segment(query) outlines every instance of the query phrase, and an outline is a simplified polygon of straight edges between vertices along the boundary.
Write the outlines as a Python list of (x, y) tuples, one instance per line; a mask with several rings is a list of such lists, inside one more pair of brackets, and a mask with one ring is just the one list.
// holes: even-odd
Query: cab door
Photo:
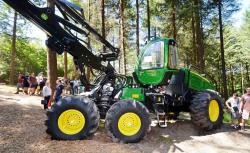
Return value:
[(157, 40), (152, 42), (145, 47), (144, 51), (141, 56), (139, 60), (138, 67), (136, 72), (139, 82), (146, 85), (155, 85), (161, 83), (164, 78), (165, 70), (166, 70), (165, 59), (165, 49), (167, 49), (167, 46), (165, 46), (164, 40)]

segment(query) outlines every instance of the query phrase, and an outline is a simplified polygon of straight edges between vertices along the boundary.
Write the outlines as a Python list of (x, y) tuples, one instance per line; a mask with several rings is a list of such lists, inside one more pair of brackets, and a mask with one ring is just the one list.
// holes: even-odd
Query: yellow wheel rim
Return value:
[(131, 112), (127, 113), (126, 113), (121, 116), (118, 121), (118, 128), (121, 133), (126, 136), (130, 136), (134, 135), (140, 130), (141, 126), (141, 121), (140, 117), (136, 114)]
[(212, 122), (216, 122), (219, 116), (220, 111), (218, 102), (215, 100), (211, 100), (209, 106), (209, 117)]
[(85, 118), (83, 114), (79, 111), (74, 109), (70, 109), (65, 111), (59, 116), (58, 121), (58, 126), (61, 132), (62, 132), (69, 135), (73, 135), (78, 133), (84, 128), (85, 122)]

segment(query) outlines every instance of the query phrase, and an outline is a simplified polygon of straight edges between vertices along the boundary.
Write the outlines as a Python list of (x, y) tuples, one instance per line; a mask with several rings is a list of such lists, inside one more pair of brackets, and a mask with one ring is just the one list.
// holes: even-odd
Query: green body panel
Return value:
[(208, 89), (213, 89), (215, 88), (213, 84), (208, 80), (195, 72), (191, 71), (190, 72), (189, 82), (189, 86), (188, 88), (198, 91), (202, 91)]
[(193, 71), (189, 71), (191, 70), (187, 68), (182, 68), (181, 71), (182, 69), (185, 73), (185, 84), (187, 85), (188, 89), (191, 89), (197, 91), (203, 91), (207, 89), (211, 89), (214, 90), (215, 88), (213, 84), (208, 80), (197, 73)]
[(144, 94), (143, 88), (135, 88), (125, 87), (127, 88), (123, 88), (121, 97), (119, 98), (122, 99), (132, 99), (134, 100), (143, 102), (145, 97)]
[(165, 78), (166, 73), (170, 73), (171, 74), (177, 72), (177, 70), (169, 70), (165, 68), (162, 69), (148, 70), (139, 71), (137, 74), (139, 82), (145, 85), (147, 84), (154, 85), (160, 85), (163, 81)]

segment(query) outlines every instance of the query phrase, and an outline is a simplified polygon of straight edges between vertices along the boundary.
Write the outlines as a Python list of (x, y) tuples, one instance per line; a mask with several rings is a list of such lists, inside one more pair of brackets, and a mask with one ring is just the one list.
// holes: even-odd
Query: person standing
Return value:
[(37, 80), (38, 86), (40, 89), (41, 90), (38, 90), (37, 94), (40, 95), (41, 95), (42, 90), (45, 85), (45, 84), (44, 80), (45, 82), (44, 77), (42, 72), (37, 76)]
[(24, 81), (22, 73), (19, 73), (17, 85), (17, 90), (15, 94), (19, 94), (20, 88), (23, 88), (23, 79)]
[(233, 125), (235, 129), (239, 128), (240, 127), (239, 123), (240, 125), (240, 116), (239, 112), (240, 106), (240, 96), (239, 98), (237, 93), (234, 93), (232, 97), (231, 97), (226, 101), (226, 105), (229, 110), (231, 111), (231, 113), (232, 119), (234, 124), (235, 120), (239, 120), (237, 121), (239, 122)]
[(71, 80), (69, 82), (71, 89), (70, 91), (72, 92), (70, 94), (74, 95), (74, 90), (73, 85), (74, 87), (74, 82), (75, 81)]
[(79, 92), (78, 93), (79, 84), (77, 79), (76, 78), (73, 82), (73, 92), (74, 94), (78, 94)]
[(61, 96), (64, 88), (64, 86), (62, 84), (61, 80), (58, 79), (56, 82), (57, 85), (54, 93), (53, 99), (56, 103), (57, 102), (63, 97)]
[(48, 109), (49, 99), (50, 101), (51, 95), (51, 88), (49, 86), (49, 82), (47, 81), (45, 85), (46, 86), (43, 86), (42, 92), (44, 99), (46, 102), (44, 105), (44, 110)]
[(31, 77), (30, 75), (28, 82), (29, 80), (29, 85), (30, 85), (28, 93), (30, 94), (28, 95), (34, 95), (36, 89), (38, 84), (37, 85), (37, 80), (35, 76), (35, 73), (32, 73)]
[(66, 95), (71, 94), (71, 90), (70, 81), (69, 80), (65, 80), (65, 93)]
[(27, 74), (26, 75), (25, 77), (24, 75), (22, 76), (23, 82), (23, 93), (27, 95), (28, 93), (28, 89), (30, 85), (29, 84), (28, 78), (29, 78)]
[(249, 119), (250, 111), (250, 88), (249, 86), (246, 90), (246, 94), (242, 95), (240, 107), (240, 113), (242, 113), (242, 130), (245, 130), (245, 125), (248, 119)]

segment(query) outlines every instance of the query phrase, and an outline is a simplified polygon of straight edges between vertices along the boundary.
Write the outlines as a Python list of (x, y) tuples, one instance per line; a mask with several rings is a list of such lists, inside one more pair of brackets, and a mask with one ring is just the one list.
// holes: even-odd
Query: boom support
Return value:
[[(88, 86), (90, 82), (86, 79), (85, 74), (84, 65), (107, 73), (114, 71), (113, 67), (109, 64), (104, 66), (101, 61), (112, 61), (117, 59), (120, 51), (112, 45), (93, 28), (85, 21), (83, 9), (80, 8), (80, 7), (65, 0), (53, 0), (56, 7), (63, 17), (61, 17), (55, 13), (55, 9), (48, 7), (41, 8), (36, 6), (29, 0), (3, 0), (8, 4), (14, 9), (36, 25), (45, 32), (48, 34), (48, 39), (45, 44), (50, 48), (54, 49), (59, 55), (66, 51), (73, 56), (75, 64), (81, 73), (81, 80), (84, 85)], [(107, 53), (102, 53), (98, 55), (93, 54), (86, 44), (88, 44), (83, 40), (90, 36), (88, 35), (91, 34), (99, 41), (108, 48), (111, 52)], [(84, 39), (77, 37), (76, 33), (82, 35), (83, 35)], [(81, 27), (75, 25), (77, 24), (83, 26)], [(73, 25), (72, 21), (75, 23), (77, 23)]]

